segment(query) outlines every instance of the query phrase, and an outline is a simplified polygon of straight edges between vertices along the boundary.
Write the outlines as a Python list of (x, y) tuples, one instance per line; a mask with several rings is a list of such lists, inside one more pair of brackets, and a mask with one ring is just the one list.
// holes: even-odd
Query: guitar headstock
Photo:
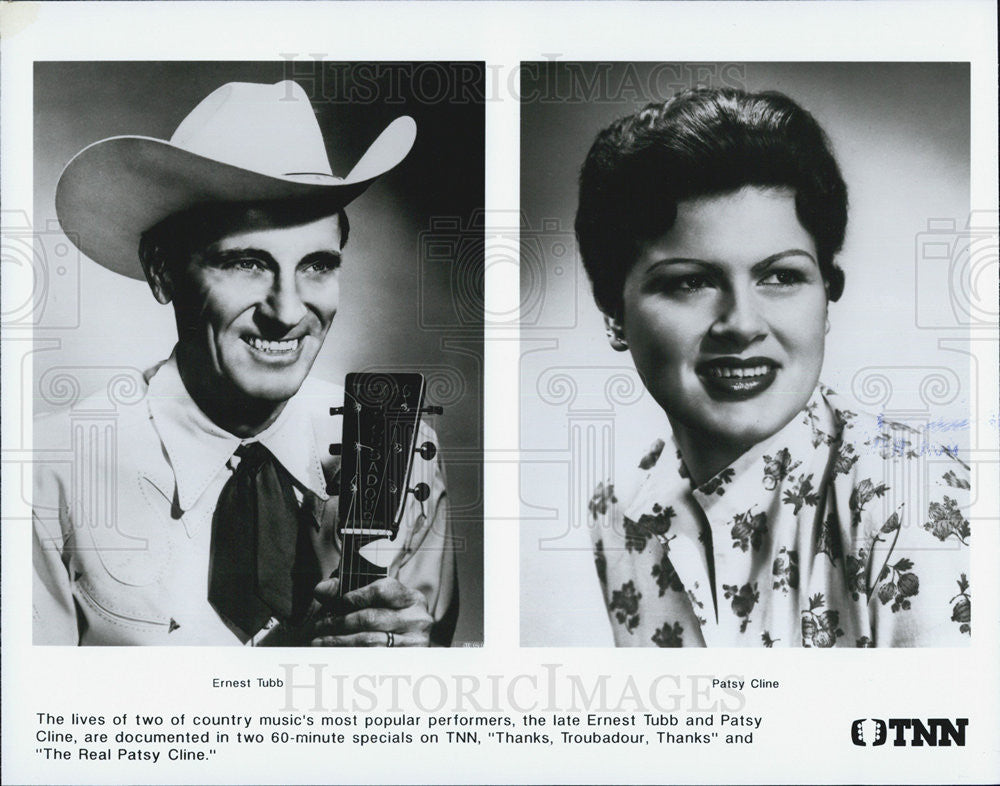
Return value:
[[(343, 406), (330, 407), (330, 416), (342, 416), (342, 443), (329, 445), (331, 455), (340, 455), (339, 518), (336, 528), (341, 547), (338, 594), (342, 595), (386, 576), (391, 560), (385, 555), (397, 553), (399, 545), (389, 543), (397, 537), (409, 493), (422, 504), (430, 494), (430, 487), (424, 482), (408, 487), (415, 455), (426, 461), (433, 459), (438, 450), (429, 440), (418, 446), (414, 445), (422, 415), (443, 414), (440, 407), (424, 406), (424, 378), (419, 373), (353, 373), (346, 376)], [(315, 601), (305, 621), (299, 625), (284, 624), (276, 626), (257, 643), (261, 646), (302, 646), (309, 642), (302, 639), (324, 607)]]
[(413, 489), (408, 486), (415, 453), (427, 461), (436, 455), (436, 446), (429, 442), (415, 447), (415, 440), (422, 414), (440, 413), (440, 407), (424, 407), (424, 378), (419, 373), (353, 373), (346, 376), (344, 406), (331, 409), (331, 414), (343, 416), (342, 444), (331, 446), (331, 452), (341, 454), (338, 534), (344, 547), (344, 565), (359, 573), (343, 583), (359, 586), (385, 573), (384, 567), (380, 569), (357, 557), (358, 552), (371, 542), (382, 539), (394, 539), (398, 532), (408, 493), (422, 503), (431, 492), (426, 483), (418, 483)]
[(437, 449), (430, 441), (415, 448), (414, 443), (422, 414), (440, 414), (440, 407), (424, 407), (424, 378), (419, 373), (353, 373), (346, 376), (344, 406), (331, 409), (331, 414), (343, 415), (342, 445), (331, 445), (331, 452), (341, 454), (338, 534), (342, 543), (341, 593), (357, 588), (386, 575), (387, 564), (375, 564), (365, 557), (365, 547), (372, 545), (377, 549), (379, 541), (394, 540), (398, 532), (408, 493), (421, 503), (431, 494), (428, 485), (422, 482), (410, 489), (409, 480), (415, 453), (427, 461), (435, 457)]

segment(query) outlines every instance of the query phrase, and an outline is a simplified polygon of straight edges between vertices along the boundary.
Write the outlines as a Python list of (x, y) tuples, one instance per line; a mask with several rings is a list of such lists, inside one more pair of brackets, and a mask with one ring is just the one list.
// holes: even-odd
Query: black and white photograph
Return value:
[[(35, 309), (33, 620), (35, 644), (90, 645), (437, 646), (482, 641), (481, 481), (482, 243), (472, 222), (483, 201), (483, 105), (474, 99), (483, 68), (476, 63), (46, 63), (35, 64), (35, 222), (51, 227), (36, 253), (49, 255), (48, 292)], [(470, 91), (463, 102), (420, 92), (423, 72), (464, 76)]]
[(0, 628), (2, 632), (0, 779), (4, 784), (987, 783), (1000, 782), (1000, 443), (997, 4), (988, 0), (483, 1), (0, 2)]
[[(546, 286), (538, 321), (523, 326), (524, 342), (557, 339), (522, 358), (522, 435), (531, 450), (565, 444), (564, 459), (554, 452), (545, 471), (524, 472), (526, 511), (522, 527), (522, 643), (660, 647), (966, 647), (972, 636), (970, 410), (976, 394), (962, 335), (971, 321), (987, 324), (992, 306), (972, 292), (946, 293), (991, 241), (986, 228), (948, 225), (941, 217), (969, 215), (969, 68), (963, 63), (531, 63), (524, 68), (522, 112), (522, 208), (533, 227), (566, 227), (579, 261), (552, 253), (553, 241), (542, 228), (529, 268), (522, 260), (522, 302)], [(527, 604), (537, 594), (551, 599), (544, 612)], [(933, 113), (916, 98), (935, 95)]]

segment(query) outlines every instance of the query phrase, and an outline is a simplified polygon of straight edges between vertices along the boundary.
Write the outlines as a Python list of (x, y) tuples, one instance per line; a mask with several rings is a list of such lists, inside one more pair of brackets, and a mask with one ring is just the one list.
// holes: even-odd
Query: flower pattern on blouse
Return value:
[(959, 588), (959, 593), (951, 599), (953, 605), (951, 620), (958, 623), (960, 632), (971, 635), (971, 597), (969, 593), (969, 582), (964, 572), (956, 582)]
[(653, 444), (648, 452), (639, 462), (639, 468), (644, 470), (649, 468), (656, 464), (665, 446), (665, 441), (661, 439), (657, 439)]
[(839, 612), (834, 609), (824, 609), (825, 601), (823, 593), (818, 593), (809, 600), (809, 608), (802, 611), (801, 621), (802, 643), (803, 647), (810, 647), (829, 648), (834, 646), (838, 638), (843, 636), (844, 632), (839, 626)]
[(661, 561), (653, 566), (652, 570), (652, 574), (659, 588), (659, 595), (662, 597), (668, 589), (678, 592), (682, 592), (684, 587), (669, 558), (669, 551), (664, 551)]
[(739, 588), (735, 585), (723, 585), (726, 600), (732, 599), (731, 606), (733, 613), (741, 619), (739, 632), (744, 633), (750, 621), (749, 615), (761, 597), (757, 587), (757, 581), (752, 584), (748, 583)]
[(608, 505), (618, 501), (614, 494), (614, 486), (609, 480), (608, 483), (600, 483), (588, 503), (588, 508), (594, 520), (607, 513)]
[(613, 591), (609, 609), (614, 615), (616, 620), (625, 627), (630, 634), (639, 623), (639, 603), (642, 597), (641, 592), (637, 592), (633, 581), (628, 581), (621, 586), (620, 590)]
[(765, 489), (773, 490), (794, 470), (800, 465), (801, 461), (794, 461), (786, 448), (777, 451), (774, 458), (768, 455), (764, 455), (764, 478), (762, 482)]
[(734, 471), (728, 468), (723, 470), (704, 484), (701, 488), (702, 493), (709, 495), (714, 494), (721, 496), (725, 494), (725, 487), (732, 479), (734, 475)]
[(625, 516), (624, 520), (626, 549), (641, 552), (645, 550), (648, 539), (653, 538), (666, 545), (669, 540), (665, 534), (669, 530), (671, 521), (675, 514), (671, 507), (663, 508), (655, 503), (650, 514), (644, 514), (635, 522)]
[[(970, 488), (968, 468), (950, 452), (913, 448), (927, 443), (914, 430), (838, 406), (837, 396), (820, 385), (802, 412), (774, 436), (754, 447), (700, 486), (694, 488), (678, 451), (667, 449), (667, 440), (658, 438), (640, 461), (636, 478), (621, 485), (610, 479), (599, 485), (589, 502), (597, 570), (618, 646), (691, 646), (835, 647), (946, 646), (967, 644), (971, 636), (971, 597), (969, 577), (970, 526), (966, 513)], [(636, 490), (619, 500), (618, 488)]]
[(797, 551), (782, 547), (773, 563), (772, 572), (772, 589), (779, 590), (787, 594), (791, 591), (797, 590), (799, 579)]
[(735, 516), (731, 532), (734, 547), (746, 552), (751, 545), (754, 551), (759, 550), (767, 531), (767, 516), (763, 512), (755, 514), (750, 510)]
[(658, 647), (683, 647), (683, 629), (680, 623), (675, 622), (672, 626), (669, 622), (665, 622), (653, 635), (652, 640)]
[(968, 521), (958, 509), (956, 500), (944, 495), (942, 503), (932, 502), (929, 507), (929, 521), (923, 526), (940, 540), (945, 541), (950, 537), (954, 537), (967, 546), (970, 533), (970, 526)]
[(602, 586), (606, 586), (607, 582), (607, 563), (603, 548), (603, 541), (597, 540), (594, 546), (594, 550), (595, 568)]

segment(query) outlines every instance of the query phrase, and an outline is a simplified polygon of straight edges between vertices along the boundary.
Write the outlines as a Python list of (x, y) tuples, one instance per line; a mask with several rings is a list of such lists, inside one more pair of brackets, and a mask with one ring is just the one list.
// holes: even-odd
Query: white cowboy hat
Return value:
[(145, 278), (137, 256), (141, 234), (172, 214), (206, 203), (301, 199), (323, 200), (333, 213), (358, 196), (377, 178), (401, 162), (412, 148), (417, 130), (413, 119), (404, 115), (388, 125), (344, 179), (332, 174), (321, 131), (306, 93), (297, 83), (285, 81), (274, 84), (229, 83), (215, 90), (190, 112), (168, 141), (142, 136), (119, 136), (98, 141), (81, 150), (64, 168), (56, 189), (56, 213), (64, 231), (86, 256), (115, 272), (137, 279)]

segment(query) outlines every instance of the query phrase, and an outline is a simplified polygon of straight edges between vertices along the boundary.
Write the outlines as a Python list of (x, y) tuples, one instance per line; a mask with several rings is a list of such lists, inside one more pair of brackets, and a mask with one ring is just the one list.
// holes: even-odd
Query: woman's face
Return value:
[(798, 221), (792, 191), (749, 187), (736, 192), (680, 202), (673, 228), (643, 246), (624, 286), (623, 335), (645, 386), (668, 415), (675, 433), (682, 430), (700, 442), (744, 449), (775, 434), (803, 408), (817, 382), (823, 360), (827, 298), (812, 237)]

